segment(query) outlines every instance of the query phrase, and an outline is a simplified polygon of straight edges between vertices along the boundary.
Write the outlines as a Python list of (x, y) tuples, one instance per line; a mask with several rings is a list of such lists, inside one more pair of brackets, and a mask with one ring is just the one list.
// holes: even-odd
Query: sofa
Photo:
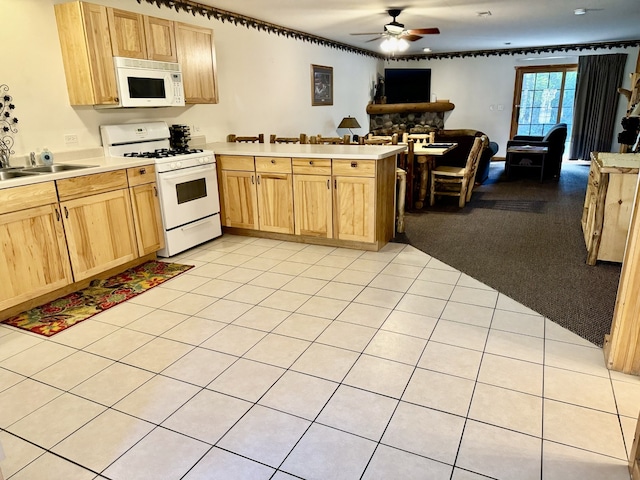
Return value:
[[(480, 131), (471, 129), (441, 129), (435, 131), (435, 142), (440, 143), (457, 143), (458, 147), (445, 155), (439, 163), (443, 165), (464, 167), (475, 138), (486, 134)], [(498, 143), (489, 141), (485, 146), (484, 146), (477, 169), (475, 184), (477, 185), (481, 184), (488, 179), (489, 170), (491, 159), (498, 151)]]

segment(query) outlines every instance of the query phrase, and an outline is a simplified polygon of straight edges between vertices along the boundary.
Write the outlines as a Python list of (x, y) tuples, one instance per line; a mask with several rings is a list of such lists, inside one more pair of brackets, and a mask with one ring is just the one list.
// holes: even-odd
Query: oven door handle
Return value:
[(198, 176), (205, 172), (211, 170), (215, 170), (215, 165), (202, 165), (204, 166), (191, 167), (183, 169), (176, 173), (160, 173), (158, 178), (162, 181), (169, 180), (182, 179), (187, 177)]

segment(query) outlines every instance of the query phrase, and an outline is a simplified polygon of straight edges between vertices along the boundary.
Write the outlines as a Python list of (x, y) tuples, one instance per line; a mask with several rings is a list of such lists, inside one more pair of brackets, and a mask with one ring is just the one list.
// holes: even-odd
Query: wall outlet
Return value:
[(79, 144), (78, 143), (78, 138), (77, 134), (65, 134), (64, 137), (64, 141), (65, 145)]
[(503, 111), (504, 109), (504, 108), (503, 104), (498, 104), (497, 106), (497, 110), (499, 111)]

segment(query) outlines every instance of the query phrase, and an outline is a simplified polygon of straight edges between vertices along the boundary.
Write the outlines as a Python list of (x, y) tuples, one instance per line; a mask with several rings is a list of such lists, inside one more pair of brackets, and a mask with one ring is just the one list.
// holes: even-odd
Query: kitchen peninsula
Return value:
[(224, 142), (206, 145), (216, 153), (220, 188), (222, 223), (225, 231), (236, 234), (377, 251), (394, 236), (396, 156), (404, 150), (404, 146), (283, 144), (250, 144)]

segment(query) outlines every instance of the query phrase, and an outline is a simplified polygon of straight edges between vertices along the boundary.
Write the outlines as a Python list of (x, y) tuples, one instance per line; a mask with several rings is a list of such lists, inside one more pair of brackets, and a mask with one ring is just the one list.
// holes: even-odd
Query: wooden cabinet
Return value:
[(145, 31), (145, 35), (147, 50), (147, 58), (151, 60), (170, 62), (177, 62), (177, 57), (175, 33), (175, 29), (174, 22), (169, 20), (154, 17), (144, 16)]
[(118, 105), (118, 95), (113, 57), (116, 56), (181, 63), (186, 103), (218, 103), (214, 41), (212, 30), (200, 27), (104, 6), (78, 1), (54, 5), (67, 85), (71, 105)]
[[(263, 236), (274, 234), (292, 234), (303, 237), (305, 241), (330, 245), (345, 246), (378, 250), (393, 237), (395, 216), (395, 156), (375, 160), (371, 159), (352, 160), (319, 158), (228, 155), (217, 155), (221, 188), (223, 225), (232, 228), (231, 232)], [(274, 235), (271, 238), (287, 238)]]
[(333, 238), (333, 204), (331, 182), (331, 159), (323, 159), (293, 158), (293, 170), (295, 217), (295, 234), (326, 238)]
[(176, 52), (174, 22), (166, 20), (112, 8), (107, 8), (113, 56), (155, 60), (159, 61), (176, 62)]
[(255, 157), (255, 163), (257, 183), (258, 224), (261, 231), (265, 231), (290, 234), (294, 234), (293, 201), (293, 195), (291, 159), (279, 157)]
[(370, 243), (375, 239), (376, 212), (375, 205), (376, 194), (375, 171), (375, 160), (333, 160), (334, 189), (334, 199), (335, 237), (341, 240), (356, 241)]
[(75, 281), (79, 281), (138, 258), (137, 245), (126, 172), (120, 169), (119, 171), (77, 177), (56, 181), (73, 274)]
[(196, 26), (175, 22), (177, 58), (181, 66), (185, 93), (185, 102), (194, 104), (213, 103), (218, 103), (215, 54), (213, 34), (212, 30)]
[(294, 234), (293, 205), (293, 190), (290, 158), (257, 157), (247, 156), (225, 156), (217, 158), (220, 165), (222, 208), (222, 224), (226, 226), (240, 228), (280, 233)]
[(109, 105), (118, 103), (118, 95), (116, 83), (107, 11), (106, 7), (82, 2), (70, 2), (54, 6), (67, 84), (70, 105)]
[(587, 265), (595, 265), (598, 260), (617, 262), (622, 262), (627, 238), (640, 163), (640, 155), (597, 152), (593, 152), (581, 222), (587, 251)]
[(0, 277), (0, 311), (63, 287), (73, 282), (63, 227), (54, 182), (37, 184), (0, 190)]
[(155, 175), (155, 168), (153, 165), (127, 169), (129, 188), (139, 256), (144, 256), (164, 248), (164, 232)]

